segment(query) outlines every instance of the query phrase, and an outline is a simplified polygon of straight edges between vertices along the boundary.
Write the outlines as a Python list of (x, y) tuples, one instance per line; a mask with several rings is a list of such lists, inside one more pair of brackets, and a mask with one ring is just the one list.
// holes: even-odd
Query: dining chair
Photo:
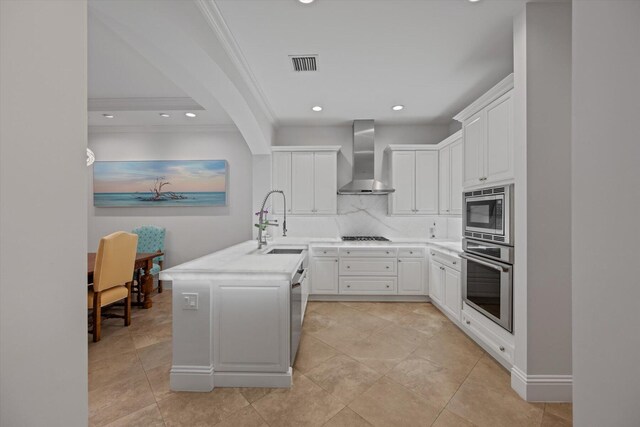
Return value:
[[(166, 232), (165, 228), (152, 225), (143, 225), (132, 230), (133, 233), (138, 235), (137, 253), (143, 253), (164, 252), (164, 244)], [(164, 255), (153, 258), (153, 267), (149, 273), (156, 276), (163, 268)], [(162, 293), (163, 289), (163, 284), (161, 280), (158, 280), (158, 293)], [(140, 271), (136, 271), (138, 285), (140, 282)]]
[[(104, 237), (100, 240), (96, 256), (93, 285), (88, 289), (87, 302), (88, 308), (92, 310), (92, 330), (94, 343), (99, 341), (101, 336), (101, 325), (102, 307), (124, 299), (124, 326), (129, 326), (131, 322), (131, 291), (132, 273), (135, 264), (138, 235), (120, 231)], [(112, 317), (122, 317), (114, 315)]]

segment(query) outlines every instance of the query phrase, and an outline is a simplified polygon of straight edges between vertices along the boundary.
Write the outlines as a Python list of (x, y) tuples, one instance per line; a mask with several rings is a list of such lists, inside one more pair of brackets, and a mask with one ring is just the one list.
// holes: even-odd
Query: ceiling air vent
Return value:
[(305, 71), (317, 71), (317, 55), (290, 55), (294, 71), (298, 72)]

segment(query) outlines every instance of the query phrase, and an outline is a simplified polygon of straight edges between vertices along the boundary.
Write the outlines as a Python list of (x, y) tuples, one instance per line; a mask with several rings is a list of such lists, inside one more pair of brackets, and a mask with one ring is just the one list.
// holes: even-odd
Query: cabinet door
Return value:
[(337, 154), (333, 152), (318, 152), (314, 154), (314, 213), (323, 214), (337, 214)]
[(338, 294), (338, 258), (322, 257), (313, 258), (312, 265), (311, 294)]
[(214, 289), (213, 308), (213, 341), (214, 367), (215, 371), (274, 372), (286, 372), (289, 368), (289, 334), (277, 331), (287, 331), (289, 326), (289, 296), (290, 288), (289, 284), (275, 285), (255, 285), (250, 281), (219, 282)]
[(443, 271), (444, 267), (439, 263), (432, 260), (430, 262), (430, 277), (429, 290), (429, 294), (430, 298), (441, 305), (444, 297), (444, 289), (443, 291), (444, 282)]
[(424, 295), (423, 259), (419, 258), (402, 258), (398, 260), (398, 294), (409, 295)]
[(448, 214), (462, 215), (462, 185), (463, 173), (462, 169), (463, 165), (463, 146), (462, 139), (460, 139), (450, 145), (450, 205)]
[(444, 273), (444, 308), (454, 317), (459, 320), (460, 318), (460, 312), (462, 304), (461, 297), (461, 292), (460, 273), (457, 271), (450, 268), (445, 268)]
[(450, 214), (450, 195), (451, 193), (450, 188), (451, 156), (451, 150), (450, 145), (440, 150), (439, 155), (439, 208), (440, 214)]
[(301, 283), (301, 297), (302, 301), (301, 308), (301, 317), (304, 322), (304, 316), (305, 314), (308, 301), (308, 297), (310, 292), (310, 279), (308, 274), (305, 274), (305, 275)]
[(291, 187), (292, 199), (292, 214), (309, 214), (313, 213), (314, 207), (314, 152), (292, 152), (292, 159)]
[(464, 155), (463, 179), (464, 187), (476, 185), (482, 182), (481, 178), (484, 178), (484, 147), (486, 134), (485, 133), (485, 118), (483, 110), (470, 118), (463, 123)]
[[(284, 191), (287, 204), (287, 213), (291, 213), (291, 205), (292, 201), (291, 192), (291, 166), (292, 152), (274, 152), (272, 156), (272, 189)], [(282, 206), (280, 201), (277, 201), (272, 204), (271, 212), (275, 214), (281, 214)]]
[(394, 152), (392, 156), (392, 184), (395, 191), (389, 196), (391, 199), (392, 214), (415, 214), (415, 151), (403, 151), (401, 152)]
[(510, 179), (514, 177), (513, 164), (513, 104), (512, 91), (500, 97), (486, 108), (486, 120), (487, 134), (485, 154), (485, 172), (486, 182), (493, 182), (506, 179)]
[(415, 189), (415, 205), (416, 213), (421, 214), (438, 214), (438, 176), (439, 170), (438, 165), (439, 156), (437, 151), (417, 151), (415, 155), (416, 156)]

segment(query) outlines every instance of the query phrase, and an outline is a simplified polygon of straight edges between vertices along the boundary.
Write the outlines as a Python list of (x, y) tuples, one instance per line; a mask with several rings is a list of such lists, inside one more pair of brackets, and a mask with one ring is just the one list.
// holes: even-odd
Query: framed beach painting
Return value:
[(170, 160), (166, 161), (96, 161), (93, 166), (94, 207), (203, 206), (225, 206), (227, 202), (227, 176), (228, 166), (226, 160)]

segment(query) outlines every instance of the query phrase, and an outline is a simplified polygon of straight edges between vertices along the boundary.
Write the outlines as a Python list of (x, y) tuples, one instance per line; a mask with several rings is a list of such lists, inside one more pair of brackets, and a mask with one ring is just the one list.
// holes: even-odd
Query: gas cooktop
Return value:
[(343, 236), (342, 239), (344, 241), (383, 241), (387, 242), (390, 240), (386, 238), (379, 236)]

